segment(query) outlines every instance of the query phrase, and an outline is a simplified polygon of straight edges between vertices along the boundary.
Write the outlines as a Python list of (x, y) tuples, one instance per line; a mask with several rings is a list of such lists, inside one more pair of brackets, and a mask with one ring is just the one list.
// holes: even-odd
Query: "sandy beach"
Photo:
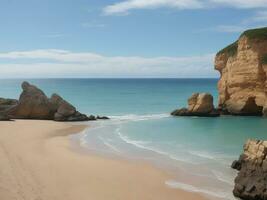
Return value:
[(164, 183), (169, 178), (167, 174), (151, 166), (140, 163), (135, 163), (124, 161), (108, 159), (93, 155), (87, 155), (81, 154), (72, 149), (68, 135), (82, 131), (86, 127), (81, 125), (72, 125), (65, 123), (58, 123), (50, 121), (42, 121), (18, 120), (13, 122), (0, 122), (0, 199), (7, 200), (64, 200), (86, 200), (90, 199), (95, 200), (145, 200), (149, 199), (154, 200), (172, 199), (191, 200), (200, 200), (204, 198), (194, 193), (190, 193), (166, 187)]

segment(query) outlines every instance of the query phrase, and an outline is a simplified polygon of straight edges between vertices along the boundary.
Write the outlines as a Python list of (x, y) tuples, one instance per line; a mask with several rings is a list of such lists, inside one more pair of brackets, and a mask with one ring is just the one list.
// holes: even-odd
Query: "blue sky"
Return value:
[(2, 70), (0, 78), (36, 77), (217, 77), (218, 73), (213, 70), (213, 62), (214, 54), (223, 47), (237, 39), (242, 31), (251, 28), (265, 26), (267, 22), (267, 0), (104, 0), (0, 0), (0, 17), (1, 30), (0, 39), (0, 66)]

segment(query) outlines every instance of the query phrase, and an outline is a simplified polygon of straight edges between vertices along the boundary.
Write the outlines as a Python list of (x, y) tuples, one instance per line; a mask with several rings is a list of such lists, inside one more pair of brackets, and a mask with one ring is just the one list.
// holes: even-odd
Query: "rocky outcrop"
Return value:
[(0, 121), (9, 121), (11, 119), (7, 114), (6, 112), (0, 112)]
[(51, 97), (50, 102), (52, 106), (52, 110), (54, 114), (54, 120), (57, 121), (87, 121), (91, 119), (84, 114), (81, 114), (81, 113), (77, 111), (75, 107), (66, 101), (61, 97), (57, 94), (53, 94)]
[(53, 119), (53, 112), (51, 109), (51, 104), (48, 98), (44, 93), (44, 92), (35, 86), (30, 84), (27, 82), (23, 82), (21, 88), (22, 86), (23, 91), (20, 96), (18, 103), (18, 105), (13, 108), (9, 113), (9, 114), (12, 118), (21, 119)]
[(103, 116), (97, 116), (96, 119), (105, 120), (111, 119), (109, 117)]
[(214, 108), (213, 101), (213, 97), (211, 94), (205, 93), (194, 93), (188, 100), (188, 108), (186, 108), (178, 109), (172, 112), (171, 115), (178, 116), (192, 116), (215, 117), (220, 115), (220, 113)]
[(18, 101), (14, 99), (10, 99), (0, 98), (0, 121), (5, 121), (10, 120), (10, 116), (8, 114), (9, 110), (11, 109), (18, 104)]
[(240, 156), (239, 160), (233, 162), (231, 167), (240, 171), (235, 179), (235, 186), (233, 192), (235, 196), (245, 200), (267, 200), (267, 157), (266, 159), (267, 153), (267, 141), (253, 140), (248, 140), (244, 147), (244, 153)]
[(0, 112), (5, 112), (9, 110), (15, 106), (18, 105), (18, 100), (14, 99), (10, 99), (0, 98)]
[[(22, 85), (23, 92), (20, 96), (19, 100), (8, 100), (0, 99), (0, 118), (6, 119), (39, 119), (61, 121), (81, 121), (96, 120), (97, 118), (91, 115), (90, 117), (77, 111), (75, 107), (61, 97), (57, 94), (53, 94), (49, 99), (44, 92), (35, 86), (30, 84), (27, 82), (23, 82)], [(3, 109), (1, 114), (1, 108)]]
[(243, 33), (237, 42), (236, 42), (222, 50), (216, 55), (215, 62), (215, 69), (219, 71), (221, 76), (218, 83), (219, 101), (219, 109), (234, 115), (263, 115), (267, 116), (267, 103), (266, 101), (267, 81), (266, 77), (267, 73), (267, 28), (249, 30)]

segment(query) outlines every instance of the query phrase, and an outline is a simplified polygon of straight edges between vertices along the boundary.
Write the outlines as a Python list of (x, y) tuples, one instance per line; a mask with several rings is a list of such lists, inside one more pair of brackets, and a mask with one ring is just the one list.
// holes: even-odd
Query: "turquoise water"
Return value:
[[(81, 111), (88, 114), (97, 114), (110, 116), (112, 120), (106, 121), (88, 122), (92, 126), (78, 137), (82, 146), (98, 153), (107, 155), (147, 161), (172, 173), (174, 178), (165, 182), (168, 187), (179, 188), (190, 191), (199, 192), (213, 199), (232, 199), (233, 180), (236, 172), (230, 169), (231, 162), (238, 157), (242, 150), (242, 146), (248, 138), (267, 139), (267, 120), (259, 117), (232, 117), (228, 116), (217, 118), (177, 117), (170, 117), (169, 113), (176, 108), (186, 106), (187, 98), (194, 92), (208, 92), (214, 95), (216, 104), (217, 94), (216, 87), (217, 79), (46, 79), (41, 80), (28, 80), (32, 83), (37, 85), (50, 95), (55, 91), (71, 102)], [(21, 80), (0, 80), (1, 89), (0, 96), (13, 98), (17, 98), (21, 90), (20, 88)]]

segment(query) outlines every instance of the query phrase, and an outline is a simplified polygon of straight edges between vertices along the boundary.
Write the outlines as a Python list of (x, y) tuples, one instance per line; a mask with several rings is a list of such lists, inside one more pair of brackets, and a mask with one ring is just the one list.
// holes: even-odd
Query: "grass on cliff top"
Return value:
[(265, 28), (252, 29), (248, 30), (243, 33), (242, 33), (240, 37), (245, 36), (249, 38), (250, 39), (259, 39), (266, 40), (267, 38), (267, 27), (263, 27)]
[[(254, 39), (267, 40), (267, 27), (262, 27), (264, 28), (251, 29), (246, 31), (241, 34), (240, 38), (244, 36), (248, 37), (250, 39)], [(228, 57), (235, 56), (237, 52), (238, 46), (238, 41), (236, 41), (225, 48), (221, 50), (216, 54), (218, 55), (224, 53), (226, 53)], [(267, 62), (267, 56), (265, 56), (263, 60), (265, 62)]]
[(262, 59), (262, 64), (267, 64), (267, 54), (265, 54)]
[(228, 57), (236, 55), (238, 47), (238, 41), (237, 41), (233, 43), (221, 50), (217, 53), (217, 55), (219, 54), (226, 53)]

